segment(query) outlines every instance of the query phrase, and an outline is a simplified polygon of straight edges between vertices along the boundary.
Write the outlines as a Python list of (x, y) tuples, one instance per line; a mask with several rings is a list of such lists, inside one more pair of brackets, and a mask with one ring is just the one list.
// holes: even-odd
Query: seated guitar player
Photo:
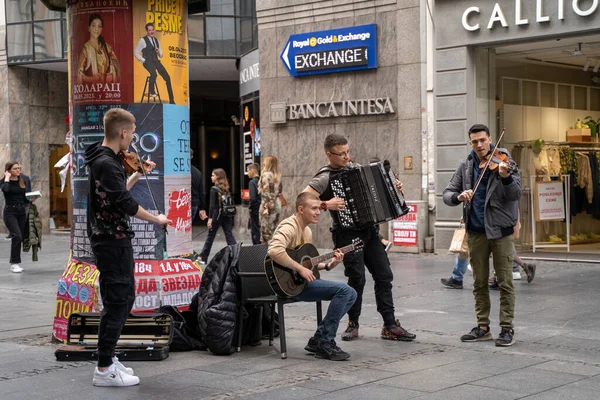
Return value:
[[(330, 302), (326, 315), (318, 327), (313, 337), (310, 338), (305, 348), (308, 353), (315, 353), (316, 358), (340, 361), (348, 359), (350, 355), (339, 348), (336, 344), (335, 339), (340, 321), (354, 303), (357, 295), (355, 290), (345, 283), (316, 279), (314, 273), (291, 258), (286, 252), (286, 248), (293, 249), (302, 244), (311, 243), (312, 239), (312, 232), (308, 225), (317, 223), (321, 212), (320, 207), (320, 201), (316, 195), (305, 191), (296, 197), (296, 212), (278, 225), (272, 239), (268, 245), (268, 254), (271, 259), (278, 264), (296, 271), (308, 283), (302, 292), (290, 299), (297, 301), (313, 302), (326, 300)], [(343, 253), (339, 250), (335, 250), (335, 256), (330, 262), (317, 264), (318, 269), (329, 271), (343, 261)]]

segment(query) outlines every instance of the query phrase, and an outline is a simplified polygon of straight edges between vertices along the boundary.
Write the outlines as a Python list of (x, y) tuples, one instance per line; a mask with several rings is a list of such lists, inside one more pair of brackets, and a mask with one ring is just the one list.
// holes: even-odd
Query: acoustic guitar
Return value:
[[(280, 265), (267, 256), (264, 265), (267, 278), (271, 287), (277, 296), (286, 298), (295, 296), (301, 293), (308, 282), (296, 271)], [(320, 279), (318, 264), (334, 257), (335, 251), (320, 255), (315, 247), (311, 244), (303, 244), (294, 249), (286, 249), (287, 254), (294, 260), (306, 268), (311, 269), (316, 278)], [(339, 249), (344, 254), (363, 248), (361, 239), (355, 239), (352, 244)]]

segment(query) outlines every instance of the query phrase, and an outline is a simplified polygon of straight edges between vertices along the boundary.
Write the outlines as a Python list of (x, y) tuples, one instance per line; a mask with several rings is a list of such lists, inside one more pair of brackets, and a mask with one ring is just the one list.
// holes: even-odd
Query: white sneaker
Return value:
[(473, 272), (472, 268), (470, 264), (469, 263), (467, 267), (468, 271), (470, 271), (472, 273)]
[(24, 271), (18, 264), (12, 264), (10, 268), (11, 272), (16, 273), (20, 273)]
[(103, 387), (122, 387), (133, 386), (138, 385), (140, 381), (137, 376), (130, 375), (122, 371), (117, 368), (116, 364), (113, 363), (106, 371), (100, 372), (96, 366), (93, 378), (93, 385)]
[(523, 279), (521, 277), (521, 273), (517, 271), (515, 272), (513, 272), (513, 280), (519, 280)]
[(118, 357), (114, 356), (112, 359), (113, 363), (116, 367), (118, 369), (123, 372), (127, 373), (129, 375), (134, 375), (134, 371), (132, 368), (126, 367), (119, 361)]

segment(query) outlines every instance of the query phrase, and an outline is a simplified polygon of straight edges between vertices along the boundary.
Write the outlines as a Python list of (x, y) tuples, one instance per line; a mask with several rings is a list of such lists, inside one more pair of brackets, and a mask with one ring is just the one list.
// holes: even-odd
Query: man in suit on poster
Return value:
[(150, 74), (148, 94), (155, 99), (156, 95), (155, 91), (157, 72), (159, 73), (166, 83), (170, 104), (175, 104), (170, 76), (159, 59), (163, 57), (163, 51), (159, 41), (155, 36), (155, 27), (153, 23), (147, 23), (145, 27), (147, 35), (141, 38), (135, 48), (134, 53), (135, 57), (140, 61)]

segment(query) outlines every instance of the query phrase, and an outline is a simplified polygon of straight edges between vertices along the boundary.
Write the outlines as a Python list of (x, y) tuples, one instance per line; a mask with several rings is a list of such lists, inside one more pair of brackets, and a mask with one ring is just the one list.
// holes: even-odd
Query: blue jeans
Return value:
[(303, 291), (298, 295), (291, 299), (295, 301), (313, 302), (327, 300), (331, 302), (324, 318), (314, 334), (316, 340), (334, 341), (340, 321), (354, 303), (357, 295), (356, 291), (347, 284), (319, 279), (308, 283)]
[(452, 275), (452, 277), (454, 280), (462, 282), (469, 263), (469, 258), (461, 259), (457, 254), (455, 261), (453, 270)]

